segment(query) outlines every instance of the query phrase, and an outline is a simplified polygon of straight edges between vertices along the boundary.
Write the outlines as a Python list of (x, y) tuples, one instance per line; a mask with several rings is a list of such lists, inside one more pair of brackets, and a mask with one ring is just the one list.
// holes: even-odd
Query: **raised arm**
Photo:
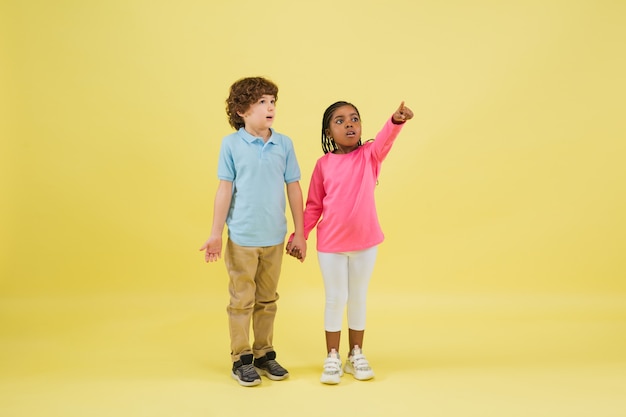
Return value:
[(375, 138), (374, 144), (374, 155), (379, 162), (383, 161), (389, 152), (395, 140), (402, 129), (405, 122), (413, 118), (413, 113), (410, 108), (406, 107), (403, 100), (398, 108), (386, 122)]

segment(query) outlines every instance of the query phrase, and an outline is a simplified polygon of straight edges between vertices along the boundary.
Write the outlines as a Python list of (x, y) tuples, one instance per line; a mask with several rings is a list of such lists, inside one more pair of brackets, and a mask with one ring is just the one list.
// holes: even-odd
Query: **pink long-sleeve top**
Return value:
[(317, 251), (330, 253), (353, 251), (366, 249), (382, 242), (384, 237), (377, 215), (374, 192), (381, 165), (404, 124), (394, 124), (390, 117), (376, 137), (374, 141), (367, 142), (348, 154), (340, 154), (328, 153), (318, 159), (312, 174), (304, 215), (304, 232), (307, 239), (312, 229), (317, 225)]

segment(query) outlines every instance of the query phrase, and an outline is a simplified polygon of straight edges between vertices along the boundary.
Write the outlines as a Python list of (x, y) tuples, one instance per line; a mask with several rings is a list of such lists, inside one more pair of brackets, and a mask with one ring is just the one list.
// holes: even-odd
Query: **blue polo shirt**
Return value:
[(265, 144), (262, 139), (249, 134), (243, 127), (222, 139), (218, 163), (218, 179), (233, 182), (231, 203), (226, 221), (229, 239), (241, 246), (254, 246), (259, 247), (276, 245), (283, 243), (287, 232), (285, 184), (300, 180), (301, 174), (291, 139), (271, 129), (271, 136)]

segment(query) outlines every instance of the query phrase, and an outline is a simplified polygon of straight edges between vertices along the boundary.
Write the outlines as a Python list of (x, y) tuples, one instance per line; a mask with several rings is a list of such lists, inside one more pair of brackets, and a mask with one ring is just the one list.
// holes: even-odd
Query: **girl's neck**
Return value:
[(353, 147), (343, 147), (339, 145), (337, 145), (337, 149), (332, 152), (334, 154), (346, 154), (350, 153), (354, 151), (359, 147), (358, 145)]

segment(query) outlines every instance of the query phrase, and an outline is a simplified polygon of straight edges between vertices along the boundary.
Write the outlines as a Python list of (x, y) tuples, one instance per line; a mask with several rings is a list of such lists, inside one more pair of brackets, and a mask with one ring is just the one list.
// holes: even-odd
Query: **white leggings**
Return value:
[(364, 330), (366, 318), (366, 299), (368, 286), (376, 260), (377, 246), (367, 249), (359, 251), (335, 253), (328, 253), (318, 252), (319, 263), (324, 282), (326, 295), (324, 318), (325, 330), (331, 332), (341, 331), (344, 311), (347, 303), (347, 317), (349, 330)]

